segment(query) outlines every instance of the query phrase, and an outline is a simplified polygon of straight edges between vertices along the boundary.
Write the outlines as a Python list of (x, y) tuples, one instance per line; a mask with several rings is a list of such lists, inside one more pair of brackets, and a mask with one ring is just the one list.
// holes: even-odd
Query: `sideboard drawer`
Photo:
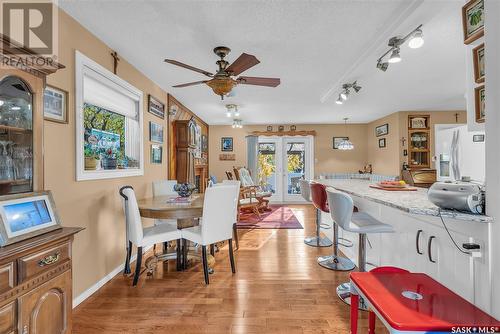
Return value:
[(16, 301), (14, 301), (0, 308), (0, 333), (15, 333), (16, 327)]
[(12, 288), (16, 285), (15, 276), (15, 269), (14, 262), (9, 262), (1, 265), (0, 266), (0, 293), (4, 293)]
[(70, 259), (70, 247), (69, 243), (67, 243), (48, 249), (44, 249), (40, 251), (26, 256), (19, 259), (19, 282), (22, 282), (29, 278), (64, 262)]

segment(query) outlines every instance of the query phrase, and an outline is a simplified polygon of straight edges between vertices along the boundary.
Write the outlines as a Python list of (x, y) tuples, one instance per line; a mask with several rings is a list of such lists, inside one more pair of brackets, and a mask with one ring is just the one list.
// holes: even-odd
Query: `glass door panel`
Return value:
[(258, 174), (257, 181), (263, 190), (271, 192), (273, 194), (271, 199), (278, 200), (282, 197), (281, 188), (281, 153), (281, 143), (277, 138), (264, 137), (259, 140), (258, 153)]
[(305, 167), (306, 163), (305, 158), (305, 142), (287, 142), (286, 145), (286, 150), (287, 168), (286, 172), (287, 176), (287, 184), (286, 182), (287, 190), (287, 194), (300, 194), (300, 180), (304, 179), (305, 173)]

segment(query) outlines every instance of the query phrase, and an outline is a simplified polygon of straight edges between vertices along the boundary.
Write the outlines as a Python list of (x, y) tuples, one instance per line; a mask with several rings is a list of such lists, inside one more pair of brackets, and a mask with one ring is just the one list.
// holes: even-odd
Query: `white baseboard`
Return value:
[[(114, 277), (118, 274), (122, 272), (124, 267), (125, 263), (123, 262), (100, 280), (93, 285), (78, 296), (73, 299), (72, 306), (74, 308), (88, 298), (102, 287)], [(153, 246), (144, 247), (143, 254), (150, 250)], [(136, 260), (137, 254), (134, 254), (130, 260), (131, 263)]]

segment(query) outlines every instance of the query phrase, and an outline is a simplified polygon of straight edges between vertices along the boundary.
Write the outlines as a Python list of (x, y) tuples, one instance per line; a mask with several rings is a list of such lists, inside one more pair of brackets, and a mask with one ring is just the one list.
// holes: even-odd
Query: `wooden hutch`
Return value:
[(408, 115), (408, 169), (404, 169), (402, 172), (402, 176), (405, 181), (411, 185), (422, 187), (430, 187), (436, 180), (436, 170), (431, 168), (431, 147), (432, 143), (431, 132), (431, 116), (423, 114), (424, 115)]
[[(61, 228), (54, 231), (38, 235), (0, 248), (0, 333), (71, 333), (72, 294), (71, 245), (75, 233), (79, 232), (81, 228)], [(0, 201), (5, 200), (2, 195), (26, 193), (28, 197), (32, 191), (44, 190), (43, 172), (43, 113), (46, 76), (65, 67), (55, 62), (49, 62), (43, 67), (29, 64), (26, 59), (40, 58), (40, 55), (13, 42), (6, 36), (0, 34), (0, 55), (1, 59), (0, 74)], [(12, 46), (18, 48), (17, 52), (10, 51)]]

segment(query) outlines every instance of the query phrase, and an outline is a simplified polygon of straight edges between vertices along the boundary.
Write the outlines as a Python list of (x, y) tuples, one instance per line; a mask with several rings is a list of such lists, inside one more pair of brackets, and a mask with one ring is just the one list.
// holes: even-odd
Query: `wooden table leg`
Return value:
[(358, 295), (351, 292), (351, 297), (350, 314), (351, 334), (357, 334), (358, 313), (359, 297)]

